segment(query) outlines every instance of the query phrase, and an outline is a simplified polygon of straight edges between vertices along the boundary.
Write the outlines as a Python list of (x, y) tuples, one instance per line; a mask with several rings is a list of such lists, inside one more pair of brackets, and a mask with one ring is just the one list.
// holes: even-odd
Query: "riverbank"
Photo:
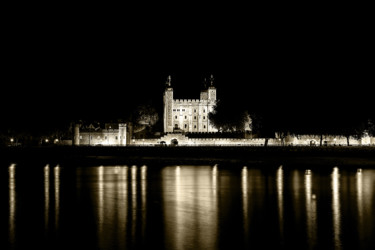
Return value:
[(360, 166), (375, 167), (375, 146), (321, 147), (280, 147), (276, 146), (268, 147), (192, 147), (181, 146), (173, 147), (92, 147), (85, 146), (73, 147), (58, 147), (15, 147), (1, 148), (1, 154), (3, 159), (14, 162), (27, 161), (60, 162), (61, 163), (77, 162), (99, 164), (129, 164), (133, 162), (153, 163), (160, 162), (168, 164), (223, 163), (260, 164), (277, 164), (296, 165), (300, 164), (321, 165)]

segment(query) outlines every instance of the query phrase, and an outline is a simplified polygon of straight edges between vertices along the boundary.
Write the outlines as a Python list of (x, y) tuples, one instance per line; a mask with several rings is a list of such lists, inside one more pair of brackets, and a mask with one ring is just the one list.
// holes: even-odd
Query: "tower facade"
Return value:
[(163, 116), (164, 120), (164, 132), (168, 133), (175, 132), (218, 132), (209, 122), (208, 115), (213, 109), (216, 102), (216, 89), (213, 83), (213, 78), (211, 75), (209, 87), (206, 86), (200, 93), (200, 99), (173, 99), (173, 89), (171, 86), (171, 79), (169, 75), (166, 84), (166, 88), (164, 92), (164, 112)]

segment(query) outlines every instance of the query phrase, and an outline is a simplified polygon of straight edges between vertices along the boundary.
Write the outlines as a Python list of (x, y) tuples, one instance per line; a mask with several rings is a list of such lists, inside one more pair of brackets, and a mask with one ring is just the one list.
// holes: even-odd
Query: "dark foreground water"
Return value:
[(45, 165), (36, 163), (4, 164), (0, 167), (1, 197), (1, 249), (207, 249), (375, 249), (375, 169), (342, 168), (333, 166), (314, 168), (278, 166), (223, 166), (219, 165), (203, 166), (122, 165), (116, 166)]

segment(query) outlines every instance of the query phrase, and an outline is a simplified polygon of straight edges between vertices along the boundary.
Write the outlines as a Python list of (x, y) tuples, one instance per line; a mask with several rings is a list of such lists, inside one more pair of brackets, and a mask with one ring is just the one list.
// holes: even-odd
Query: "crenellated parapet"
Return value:
[(185, 104), (194, 103), (192, 104), (197, 103), (201, 103), (202, 101), (203, 100), (195, 99), (173, 99), (173, 103), (176, 104)]

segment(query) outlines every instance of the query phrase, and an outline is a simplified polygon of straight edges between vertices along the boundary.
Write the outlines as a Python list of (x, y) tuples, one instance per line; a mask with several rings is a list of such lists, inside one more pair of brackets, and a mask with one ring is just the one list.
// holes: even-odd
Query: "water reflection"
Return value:
[(107, 248), (114, 245), (121, 249), (128, 247), (137, 248), (139, 243), (136, 239), (145, 237), (147, 210), (147, 166), (144, 165), (140, 167), (133, 165), (129, 167), (127, 166), (101, 166), (97, 168), (98, 178), (97, 184), (98, 188), (98, 234), (99, 246), (102, 248)]
[(341, 249), (341, 214), (340, 199), (340, 195), (339, 168), (334, 166), (333, 171), (331, 176), (332, 194), (332, 200), (333, 222), (333, 235), (334, 245), (335, 249)]
[(243, 222), (244, 238), (245, 242), (244, 243), (246, 248), (248, 247), (249, 243), (249, 236), (248, 238), (249, 232), (249, 222), (248, 213), (249, 209), (248, 200), (248, 194), (249, 190), (248, 183), (248, 170), (246, 166), (245, 165), (242, 169), (241, 175), (242, 199), (243, 209), (242, 207), (243, 213), (243, 218), (244, 224)]
[(45, 231), (46, 233), (48, 229), (49, 219), (49, 213), (50, 195), (49, 189), (50, 187), (50, 180), (49, 182), (50, 176), (50, 168), (48, 163), (44, 168), (44, 213), (45, 227)]
[[(294, 169), (290, 171), (288, 166), (266, 169), (250, 166), (231, 167), (218, 165), (210, 166), (185, 166), (153, 167), (142, 165), (82, 167), (68, 169), (61, 165), (43, 165), (33, 171), (28, 167), (8, 163), (1, 169), (4, 187), (3, 195), (5, 203), (8, 202), (8, 213), (2, 213), (2, 221), (8, 222), (8, 241), (12, 247), (24, 247), (30, 240), (41, 245), (68, 242), (74, 238), (80, 245), (85, 245), (88, 239), (98, 245), (91, 249), (148, 249), (152, 248), (171, 249), (323, 249), (327, 247), (338, 249), (374, 249), (375, 216), (373, 212), (374, 200), (375, 169), (342, 170), (337, 167), (324, 171)], [(31, 200), (34, 204), (28, 208), (20, 204), (30, 204)], [(41, 184), (35, 185), (36, 180), (40, 180)]]
[(60, 203), (60, 172), (61, 170), (59, 165), (56, 165), (54, 169), (54, 182), (55, 200), (55, 225), (56, 231), (59, 227)]
[(217, 243), (218, 217), (218, 205), (216, 187), (216, 179), (219, 174), (218, 167), (202, 166), (198, 168), (191, 166), (174, 166), (165, 168), (162, 172), (162, 181), (163, 187), (165, 231), (166, 241), (170, 244), (169, 248), (174, 249), (193, 249), (199, 246), (202, 249), (214, 249)]
[(317, 211), (316, 196), (312, 191), (312, 171), (310, 170), (306, 170), (305, 173), (305, 186), (306, 208), (306, 220), (307, 220), (306, 224), (306, 228), (308, 244), (310, 247), (310, 249), (315, 249), (315, 246), (317, 238)]
[(284, 188), (283, 185), (283, 168), (284, 167), (280, 166), (277, 171), (276, 176), (277, 195), (278, 205), (278, 210), (279, 226), (280, 238), (283, 243), (284, 237), (284, 223), (283, 216), (284, 212), (283, 195)]
[(16, 210), (16, 185), (15, 174), (16, 166), (15, 164), (11, 164), (8, 169), (9, 175), (9, 240), (12, 247), (15, 243), (15, 229), (16, 223), (15, 225), (16, 218), (15, 220)]
[(364, 214), (363, 207), (363, 180), (362, 169), (358, 169), (356, 175), (356, 184), (357, 198), (358, 218), (358, 231), (359, 237), (361, 241), (363, 240), (363, 236), (364, 234), (363, 230), (364, 220), (363, 222), (364, 217), (363, 212)]

